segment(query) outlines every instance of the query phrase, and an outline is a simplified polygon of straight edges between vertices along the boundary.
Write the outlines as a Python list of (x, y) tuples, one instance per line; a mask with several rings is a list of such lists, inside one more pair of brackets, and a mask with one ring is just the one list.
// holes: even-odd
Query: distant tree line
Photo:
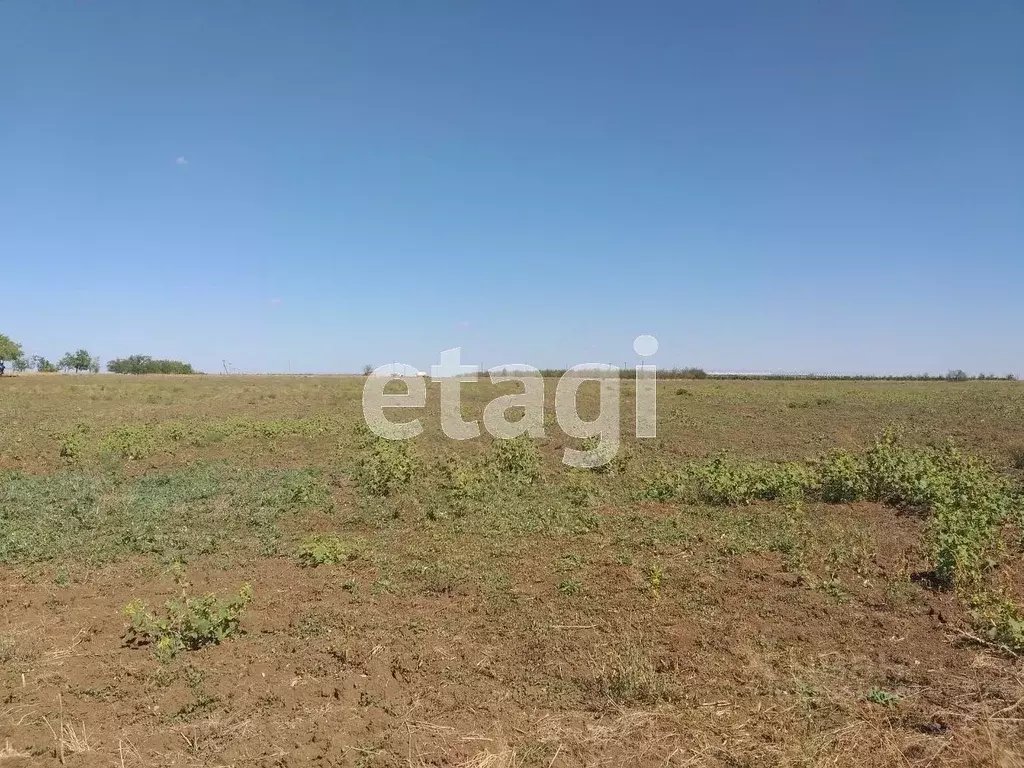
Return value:
[(15, 342), (5, 335), (0, 334), (0, 376), (5, 372), (6, 361), (10, 361), (15, 371), (22, 372), (32, 369), (44, 373), (55, 372), (59, 370), (80, 372), (85, 371), (96, 372), (100, 370), (100, 358), (92, 356), (86, 349), (80, 349), (74, 352), (69, 352), (60, 358), (56, 364), (41, 356), (37, 355), (26, 357), (20, 344)]
[[(101, 366), (101, 360), (84, 349), (66, 353), (55, 363), (40, 355), (26, 356), (21, 345), (4, 334), (0, 334), (0, 376), (5, 373), (7, 361), (17, 373), (32, 370), (42, 373), (54, 373), (60, 371), (88, 372), (99, 373)], [(155, 373), (188, 374), (197, 373), (190, 364), (181, 361), (154, 359), (147, 355), (133, 355), (126, 358), (111, 360), (107, 365), (107, 370), (114, 373), (139, 374)]]
[[(981, 373), (972, 375), (960, 369), (951, 370), (945, 375), (922, 374), (904, 375), (852, 375), (830, 374), (777, 374), (709, 373), (703, 369), (694, 367), (687, 368), (657, 369), (656, 376), (661, 379), (703, 379), (791, 381), (799, 380), (824, 381), (941, 381), (959, 382), (974, 380), (995, 380), (1014, 381), (1017, 377), (1013, 374), (1000, 375)], [(568, 369), (542, 369), (541, 374), (545, 377), (557, 378), (565, 374)], [(631, 368), (618, 369), (618, 376), (622, 379), (636, 379), (636, 370)], [(592, 371), (576, 371), (580, 375), (615, 375), (615, 371), (607, 371), (596, 369)], [(510, 369), (507, 373), (514, 376), (516, 371)]]
[(155, 359), (147, 355), (132, 355), (125, 358), (120, 358), (109, 361), (106, 367), (109, 372), (123, 374), (192, 374), (196, 373), (191, 364), (185, 362), (173, 360)]

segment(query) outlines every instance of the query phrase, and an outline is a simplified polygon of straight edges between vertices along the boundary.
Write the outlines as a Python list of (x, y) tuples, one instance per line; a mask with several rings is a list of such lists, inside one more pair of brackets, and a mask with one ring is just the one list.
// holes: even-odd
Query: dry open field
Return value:
[[(149, 377), (25, 375), (0, 381), (0, 767), (43, 766), (511, 766), (1024, 765), (1024, 634), (1012, 602), (1024, 602), (1019, 499), (1024, 456), (1024, 385), (1011, 382), (664, 381), (659, 386), (658, 439), (633, 441), (607, 472), (571, 470), (560, 464), (560, 448), (575, 444), (550, 423), (547, 437), (532, 442), (448, 441), (439, 432), (435, 385), (424, 418), (426, 432), (402, 449), (377, 444), (359, 431), (361, 379), (353, 377)], [(205, 623), (158, 625), (168, 600), (211, 593), (225, 601), (249, 584), (252, 593), (235, 629), (231, 606), (211, 606), (225, 637), (217, 644)], [(464, 384), (464, 411), (478, 416), (497, 388)], [(947, 438), (982, 463), (941, 458)], [(902, 441), (868, 450), (890, 425), (901, 425)], [(624, 381), (623, 424), (632, 424), (631, 383)], [(823, 469), (814, 461), (836, 448), (849, 451)], [(126, 606), (136, 600), (136, 633), (127, 632)], [(990, 503), (1006, 514), (971, 517)]]

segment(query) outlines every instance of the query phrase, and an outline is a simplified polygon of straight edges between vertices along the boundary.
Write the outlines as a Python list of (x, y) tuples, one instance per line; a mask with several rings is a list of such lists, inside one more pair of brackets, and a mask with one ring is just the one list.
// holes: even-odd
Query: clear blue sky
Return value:
[(471, 362), (551, 365), (634, 362), (632, 338), (650, 332), (662, 342), (655, 363), (722, 369), (867, 372), (1024, 371), (1024, 3), (935, 1), (507, 2), (0, 0), (0, 203), (1, 331), (50, 358), (83, 346), (104, 359), (138, 352), (185, 359), (214, 372), (225, 358), (246, 371), (348, 371), (397, 359), (426, 370), (444, 348), (460, 345)]

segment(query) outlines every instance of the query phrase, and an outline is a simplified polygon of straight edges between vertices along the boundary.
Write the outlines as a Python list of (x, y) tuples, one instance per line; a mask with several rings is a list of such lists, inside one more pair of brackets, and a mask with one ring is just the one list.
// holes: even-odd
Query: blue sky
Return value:
[(449, 347), (462, 345), (464, 361), (552, 366), (590, 362), (633, 363), (632, 338), (646, 332), (660, 339), (656, 363), (733, 370), (866, 372), (977, 371), (1024, 374), (1021, 308), (1024, 259), (1024, 3), (1008, 0), (981, 3), (785, 0), (778, 2), (349, 2), (0, 0), (0, 264), (3, 276), (0, 330), (49, 358), (83, 346), (104, 359), (134, 353), (185, 359), (214, 372), (225, 358), (245, 371), (349, 371), (398, 359), (425, 370)]

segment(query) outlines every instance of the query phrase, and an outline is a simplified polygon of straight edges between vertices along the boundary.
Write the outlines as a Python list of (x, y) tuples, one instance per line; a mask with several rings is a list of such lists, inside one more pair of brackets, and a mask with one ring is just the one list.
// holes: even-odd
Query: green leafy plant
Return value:
[(818, 491), (823, 501), (834, 503), (851, 502), (865, 498), (868, 490), (865, 465), (862, 458), (847, 451), (837, 450), (818, 461), (815, 468), (818, 476)]
[(126, 644), (132, 647), (152, 646), (158, 659), (167, 662), (183, 651), (195, 650), (209, 644), (218, 644), (239, 634), (241, 614), (253, 598), (252, 586), (245, 584), (238, 594), (225, 600), (220, 600), (213, 594), (197, 597), (189, 597), (184, 592), (180, 598), (169, 600), (165, 605), (164, 615), (158, 616), (151, 612), (147, 604), (139, 600), (132, 601), (122, 610), (128, 621), (124, 637)]
[(814, 483), (814, 473), (806, 466), (795, 462), (783, 463), (744, 463), (733, 460), (723, 455), (704, 462), (692, 462), (684, 466), (680, 474), (680, 485), (688, 499), (695, 502), (719, 505), (740, 505), (760, 501), (801, 498)]
[(663, 467), (654, 467), (641, 472), (639, 476), (640, 488), (637, 494), (639, 499), (645, 500), (666, 502), (671, 500), (676, 496), (679, 483), (679, 478), (677, 474), (670, 471)]
[(1011, 600), (1001, 593), (989, 593), (976, 598), (972, 614), (976, 623), (981, 627), (988, 641), (997, 646), (1016, 654), (1024, 653), (1024, 612)]
[(499, 477), (509, 479), (518, 483), (529, 484), (535, 481), (540, 473), (540, 453), (534, 441), (526, 435), (521, 435), (511, 439), (498, 439), (492, 443), (487, 460), (488, 465)]
[(59, 445), (59, 455), (63, 458), (73, 463), (79, 461), (84, 453), (86, 438), (90, 430), (88, 425), (80, 423), (69, 429), (56, 435)]
[(562, 581), (557, 585), (557, 589), (560, 594), (564, 596), (576, 596), (582, 594), (583, 590), (583, 585), (577, 580), (571, 579), (567, 579)]
[(895, 694), (876, 688), (872, 688), (867, 695), (866, 698), (869, 702), (887, 707), (892, 707), (898, 702), (898, 698)]
[(322, 565), (332, 565), (358, 559), (360, 552), (360, 547), (352, 542), (343, 539), (335, 535), (314, 535), (305, 540), (299, 547), (296, 556), (300, 565), (304, 567), (316, 567)]
[(602, 474), (621, 475), (626, 471), (631, 457), (623, 448), (622, 444), (614, 444), (607, 440), (603, 440), (596, 436), (583, 439), (580, 450), (592, 452), (593, 457), (584, 468)]
[(885, 707), (895, 707), (899, 697), (894, 693), (878, 688), (871, 688), (867, 693), (867, 700), (878, 705)]

